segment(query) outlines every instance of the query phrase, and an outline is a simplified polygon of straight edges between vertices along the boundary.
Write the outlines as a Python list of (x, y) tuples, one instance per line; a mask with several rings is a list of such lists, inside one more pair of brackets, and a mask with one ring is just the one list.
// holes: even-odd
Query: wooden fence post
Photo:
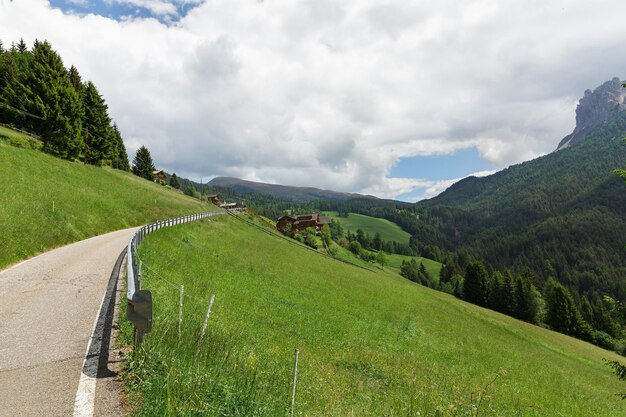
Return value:
[(178, 341), (180, 345), (181, 335), (183, 312), (183, 303), (184, 289), (184, 285), (180, 284), (179, 297), (179, 305), (178, 326)]
[(196, 358), (198, 356), (200, 348), (203, 338), (204, 337), (210, 314), (213, 303), (214, 302), (215, 294), (212, 294), (209, 304), (207, 312), (205, 318), (201, 333), (197, 348), (196, 354)]
[(297, 374), (298, 362), (299, 352), (297, 348), (296, 347), (295, 352), (294, 368), (293, 381), (292, 389), (291, 402), (290, 417), (293, 417), (294, 413), (295, 401), (296, 388), (297, 378)]

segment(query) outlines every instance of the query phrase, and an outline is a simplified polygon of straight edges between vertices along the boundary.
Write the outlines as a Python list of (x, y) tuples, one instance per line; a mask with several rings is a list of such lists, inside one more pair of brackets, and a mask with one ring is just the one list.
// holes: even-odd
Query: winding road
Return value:
[[(134, 228), (114, 232), (92, 238), (50, 251), (0, 272), (0, 416), (67, 416), (90, 415), (94, 409), (94, 404), (77, 404), (90, 396), (94, 397), (95, 379), (85, 388), (83, 380), (90, 379), (83, 374), (83, 365), (92, 334), (114, 266), (135, 230)], [(95, 406), (95, 415), (120, 415), (120, 405), (111, 404), (111, 408)], [(84, 391), (79, 402), (79, 394)]]

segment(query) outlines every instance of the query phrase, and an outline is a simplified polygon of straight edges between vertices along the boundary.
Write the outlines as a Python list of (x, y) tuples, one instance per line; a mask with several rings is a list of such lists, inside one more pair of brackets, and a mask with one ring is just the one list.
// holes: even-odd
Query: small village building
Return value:
[(156, 182), (163, 184), (166, 184), (167, 182), (167, 178), (165, 172), (162, 170), (158, 171), (153, 171), (153, 175), (155, 179), (155, 183)]
[(238, 203), (234, 202), (232, 203), (223, 203), (219, 205), (222, 208), (228, 209), (232, 209), (239, 208), (240, 207)]
[(318, 231), (322, 229), (323, 225), (332, 223), (330, 217), (324, 216), (317, 214), (310, 214), (306, 215), (286, 215), (279, 218), (276, 225), (277, 230), (284, 231), (287, 226), (291, 224), (291, 229), (293, 233), (298, 233), (308, 227), (311, 227)]
[(219, 195), (217, 194), (213, 195), (208, 195), (207, 198), (209, 202), (210, 200), (213, 204), (218, 205), (219, 205)]

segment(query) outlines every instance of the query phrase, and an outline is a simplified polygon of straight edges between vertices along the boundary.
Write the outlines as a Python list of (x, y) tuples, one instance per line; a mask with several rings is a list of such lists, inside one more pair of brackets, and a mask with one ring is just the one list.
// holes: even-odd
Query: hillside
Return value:
[(623, 299), (626, 295), (626, 255), (623, 248), (626, 234), (626, 189), (623, 183), (612, 171), (616, 168), (623, 167), (626, 156), (626, 145), (621, 141), (626, 135), (626, 112), (615, 113), (586, 132), (585, 138), (572, 145), (537, 159), (513, 166), (490, 176), (481, 178), (470, 177), (455, 184), (439, 196), (416, 204), (421, 221), (417, 223), (416, 240), (486, 260), (495, 267), (528, 267), (536, 271), (542, 280), (552, 276), (582, 293), (611, 293)]
[[(206, 222), (165, 229), (148, 236), (138, 252), (145, 266), (144, 287), (152, 290), (155, 302), (154, 327), (141, 349), (130, 360), (130, 373), (126, 375), (129, 404), (137, 406), (133, 415), (248, 415), (272, 417), (286, 415), (289, 408), (295, 346), (299, 349), (298, 380), (294, 415), (303, 416), (554, 416), (616, 416), (623, 412), (623, 403), (615, 394), (624, 388), (601, 360), (618, 356), (586, 343), (465, 303), (445, 294), (427, 289), (385, 271), (373, 272), (345, 265), (272, 237), (234, 218), (225, 216)], [(196, 360), (196, 348), (208, 301), (214, 292), (215, 298), (206, 335)], [(185, 284), (184, 314), (181, 343), (177, 338), (178, 284)], [(123, 327), (127, 342), (131, 341), (128, 326)]]
[(372, 196), (367, 196), (351, 193), (344, 193), (330, 190), (326, 190), (310, 187), (300, 187), (271, 184), (242, 180), (237, 178), (225, 177), (216, 177), (206, 185), (215, 187), (230, 188), (240, 194), (253, 193), (266, 194), (281, 199), (291, 200), (299, 202), (308, 202), (314, 200), (334, 200), (341, 201), (356, 198), (366, 198), (377, 199)]
[(7, 137), (22, 144), (32, 139), (3, 128), (0, 133), (0, 234), (0, 268), (52, 248), (114, 230), (135, 226), (177, 215), (210, 210), (209, 206), (179, 193), (119, 170), (97, 167), (59, 159), (35, 150), (23, 149), (7, 145)]
[(340, 217), (337, 212), (324, 212), (324, 214), (341, 223), (344, 229), (354, 233), (359, 229), (361, 229), (372, 237), (378, 232), (384, 241), (394, 241), (402, 243), (408, 243), (411, 235), (404, 231), (396, 224), (385, 219), (372, 217), (355, 213), (348, 213), (348, 217)]

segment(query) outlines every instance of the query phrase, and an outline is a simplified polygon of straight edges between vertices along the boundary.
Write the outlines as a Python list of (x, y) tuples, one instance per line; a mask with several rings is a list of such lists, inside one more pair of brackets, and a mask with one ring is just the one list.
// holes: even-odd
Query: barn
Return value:
[(277, 230), (284, 231), (287, 226), (291, 224), (291, 229), (295, 234), (309, 227), (312, 227), (318, 231), (326, 224), (331, 224), (331, 218), (317, 214), (308, 214), (306, 215), (286, 215), (279, 218), (276, 225)]

